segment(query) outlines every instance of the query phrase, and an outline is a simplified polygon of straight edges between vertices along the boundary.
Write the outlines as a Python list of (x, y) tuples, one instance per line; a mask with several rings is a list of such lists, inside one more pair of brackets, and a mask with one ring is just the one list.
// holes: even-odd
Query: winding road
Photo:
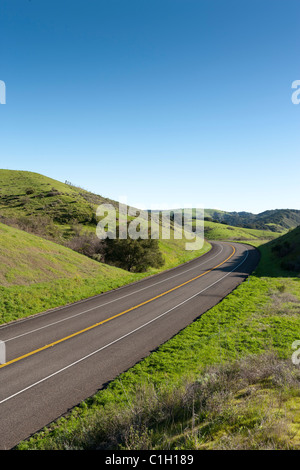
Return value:
[(187, 263), (130, 285), (60, 308), (0, 326), (0, 340), (6, 343), (6, 362), (0, 366), (0, 449), (10, 449), (66, 412), (83, 400), (94, 394), (108, 382), (135, 364), (219, 302), (248, 276), (258, 264), (259, 254), (255, 248), (239, 243), (211, 242), (212, 248), (208, 253)]

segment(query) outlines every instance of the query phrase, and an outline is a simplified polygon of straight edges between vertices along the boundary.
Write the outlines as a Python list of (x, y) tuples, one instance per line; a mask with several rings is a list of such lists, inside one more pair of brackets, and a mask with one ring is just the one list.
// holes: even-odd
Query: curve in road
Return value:
[(259, 255), (255, 248), (238, 243), (212, 242), (212, 249), (204, 255), (185, 264), (143, 280), (80, 302), (14, 322), (0, 327), (0, 338), (6, 344), (7, 362), (0, 366), (0, 449), (9, 449), (63, 414), (83, 400), (94, 394), (107, 383), (145, 357), (217, 303), (229, 293), (251, 273), (258, 263)]

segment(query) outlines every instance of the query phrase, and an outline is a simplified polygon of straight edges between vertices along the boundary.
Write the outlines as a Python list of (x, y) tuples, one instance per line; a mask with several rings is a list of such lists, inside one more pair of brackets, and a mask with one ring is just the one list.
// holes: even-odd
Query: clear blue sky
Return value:
[(6, 105), (0, 105), (0, 168), (34, 171), (62, 181), (67, 180), (99, 194), (116, 199), (125, 196), (129, 204), (151, 208), (189, 206), (256, 212), (276, 208), (300, 208), (300, 154), (299, 149), (300, 107), (291, 103), (292, 81), (300, 79), (300, 65), (299, 0), (16, 0), (0, 0), (0, 80), (5, 81), (7, 90)]

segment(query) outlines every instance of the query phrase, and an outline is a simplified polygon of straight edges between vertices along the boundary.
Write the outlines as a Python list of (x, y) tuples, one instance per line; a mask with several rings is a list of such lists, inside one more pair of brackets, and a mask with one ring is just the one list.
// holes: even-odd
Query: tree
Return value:
[(158, 240), (154, 239), (142, 239), (140, 238), (136, 240), (128, 238), (129, 239), (106, 239), (104, 246), (104, 256), (105, 262), (116, 266), (131, 272), (145, 272), (149, 267), (153, 267), (157, 268), (163, 266), (164, 260), (159, 248)]

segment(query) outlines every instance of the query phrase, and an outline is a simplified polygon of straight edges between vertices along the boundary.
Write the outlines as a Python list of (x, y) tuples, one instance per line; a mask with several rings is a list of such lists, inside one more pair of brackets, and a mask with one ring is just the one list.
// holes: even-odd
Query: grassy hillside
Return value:
[[(74, 220), (89, 227), (94, 227), (96, 223), (95, 213), (97, 206), (103, 203), (110, 203), (118, 210), (118, 202), (100, 196), (73, 185), (60, 182), (40, 174), (25, 171), (5, 170), (0, 170), (0, 217), (20, 220), (36, 218), (47, 218), (67, 230), (70, 223)], [(248, 216), (252, 220), (254, 214), (246, 213), (228, 213), (211, 209), (205, 209), (204, 215), (219, 221), (215, 227), (209, 220), (206, 224), (208, 234), (213, 227), (219, 230), (212, 233), (210, 238), (215, 235), (219, 238), (230, 238), (230, 235), (234, 237), (262, 238), (262, 233), (242, 227), (236, 229), (235, 233), (226, 233), (225, 229), (234, 231), (234, 227), (229, 229), (230, 225), (239, 226), (238, 218), (244, 222)], [(264, 227), (265, 237), (273, 237), (272, 233), (277, 231), (273, 228), (278, 225), (278, 233), (300, 224), (300, 211), (284, 211), (270, 211), (269, 217), (273, 217), (273, 225), (269, 218)], [(267, 215), (263, 213), (254, 217), (266, 219)], [(232, 221), (224, 225), (226, 221), (226, 216), (231, 217)], [(284, 219), (284, 223), (278, 223)]]
[(300, 223), (300, 210), (284, 209), (269, 210), (258, 214), (254, 214), (247, 212), (229, 212), (211, 209), (205, 209), (205, 217), (210, 217), (213, 221), (225, 223), (229, 225), (240, 227), (283, 232), (289, 229), (297, 227)]
[(277, 240), (275, 240), (264, 247), (265, 255), (268, 260), (270, 272), (276, 273), (274, 274), (289, 275), (291, 272), (298, 276), (300, 272), (300, 226), (289, 232)]
[(68, 278), (69, 279), (95, 276), (102, 272), (104, 277), (118, 272), (111, 267), (96, 262), (69, 249), (36, 236), (8, 226), (0, 223), (0, 285), (5, 286), (24, 285), (28, 285), (60, 279)]
[(158, 272), (164, 269), (171, 268), (209, 250), (210, 246), (207, 242), (202, 249), (196, 252), (188, 252), (184, 250), (183, 240), (176, 241), (173, 246), (170, 242), (162, 245), (162, 252), (166, 261), (164, 266), (160, 269), (153, 269), (141, 274), (135, 274), (98, 262), (65, 247), (21, 230), (0, 223), (0, 323), (6, 322), (32, 314), (80, 300), (121, 286)]
[[(300, 340), (300, 295), (299, 272), (283, 271), (271, 246), (286, 241), (283, 237), (260, 247), (261, 259), (257, 270), (243, 283), (221, 302), (145, 359), (101, 390), (95, 396), (76, 407), (70, 414), (47, 427), (27, 441), (20, 444), (19, 449), (126, 449), (130, 450), (149, 449), (153, 450), (228, 449), (300, 449), (300, 367), (292, 361), (295, 340)], [(295, 230), (285, 237), (295, 242), (294, 249), (297, 253), (300, 247), (299, 231)]]
[[(279, 231), (274, 230), (275, 225), (268, 225), (263, 225), (264, 229), (251, 228), (244, 226), (239, 226), (239, 224), (234, 224), (235, 220), (233, 220), (233, 224), (226, 224), (223, 219), (224, 212), (204, 209), (204, 235), (207, 240), (217, 240), (240, 241), (250, 241), (253, 243), (259, 244), (263, 241), (268, 241), (278, 237), (288, 230), (280, 226), (276, 226)], [(187, 223), (194, 228), (196, 224), (190, 209), (185, 209), (184, 213), (188, 216), (190, 213), (190, 217), (187, 217)], [(213, 217), (209, 214), (219, 214), (219, 218)], [(180, 213), (181, 210), (177, 210), (173, 212)], [(216, 220), (220, 220), (220, 223)]]
[(34, 216), (38, 217), (47, 216), (55, 222), (63, 224), (76, 218), (79, 222), (86, 223), (94, 222), (94, 215), (96, 207), (102, 203), (111, 203), (115, 205), (117, 203), (101, 196), (96, 195), (78, 187), (63, 183), (36, 173), (24, 171), (4, 170), (0, 170), (0, 214), (5, 217), (12, 217), (19, 218), (25, 216)]
[[(118, 224), (118, 215), (119, 203), (70, 184), (57, 181), (40, 174), (25, 171), (5, 170), (0, 170), (0, 221), (7, 223), (17, 222), (21, 229), (28, 229), (34, 233), (41, 235), (47, 234), (47, 232), (59, 241), (60, 236), (67, 238), (70, 236), (70, 225), (74, 222), (78, 223), (90, 230), (94, 230), (99, 218), (96, 217), (96, 210), (99, 205), (105, 203), (115, 206)], [(53, 222), (58, 232), (54, 233)], [(130, 215), (129, 220), (134, 219)]]
[(80, 300), (120, 286), (128, 282), (138, 279), (138, 277), (120, 269), (97, 262), (55, 243), (6, 225), (0, 224), (0, 323), (6, 322), (32, 314)]
[[(96, 216), (96, 208), (103, 203), (110, 203), (115, 207), (118, 215), (118, 203), (94, 194), (75, 186), (57, 181), (39, 174), (25, 171), (0, 170), (0, 221), (12, 224), (24, 230), (28, 230), (38, 235), (50, 237), (57, 242), (62, 243), (72, 236), (72, 224), (76, 223), (88, 230), (95, 233), (95, 228), (98, 220)], [(209, 240), (269, 240), (278, 236), (282, 233), (269, 230), (269, 226), (264, 230), (258, 230), (205, 221), (205, 237)], [(170, 254), (173, 247), (176, 253), (181, 247), (184, 251), (184, 244), (180, 241), (173, 240), (161, 242), (161, 249)], [(204, 213), (222, 218), (225, 213), (221, 211), (208, 210)]]
[[(67, 183), (60, 182), (39, 174), (25, 171), (0, 170), (0, 222), (5, 223), (41, 236), (49, 238), (58, 243), (64, 243), (74, 235), (74, 227), (86, 230), (95, 235), (96, 226), (99, 219), (96, 215), (96, 210), (99, 205), (107, 202), (115, 207), (118, 226), (118, 212), (119, 206), (118, 202), (108, 199)], [(192, 258), (185, 252), (183, 240), (162, 240), (161, 249), (166, 256), (166, 267), (170, 266), (178, 257), (183, 260)], [(129, 216), (127, 220), (131, 220), (135, 217)], [(174, 253), (170, 254), (173, 249)]]
[(282, 235), (278, 232), (273, 232), (265, 230), (259, 230), (239, 227), (235, 227), (227, 225), (220, 223), (205, 221), (205, 238), (209, 240), (221, 240), (244, 241), (252, 241), (271, 240)]

